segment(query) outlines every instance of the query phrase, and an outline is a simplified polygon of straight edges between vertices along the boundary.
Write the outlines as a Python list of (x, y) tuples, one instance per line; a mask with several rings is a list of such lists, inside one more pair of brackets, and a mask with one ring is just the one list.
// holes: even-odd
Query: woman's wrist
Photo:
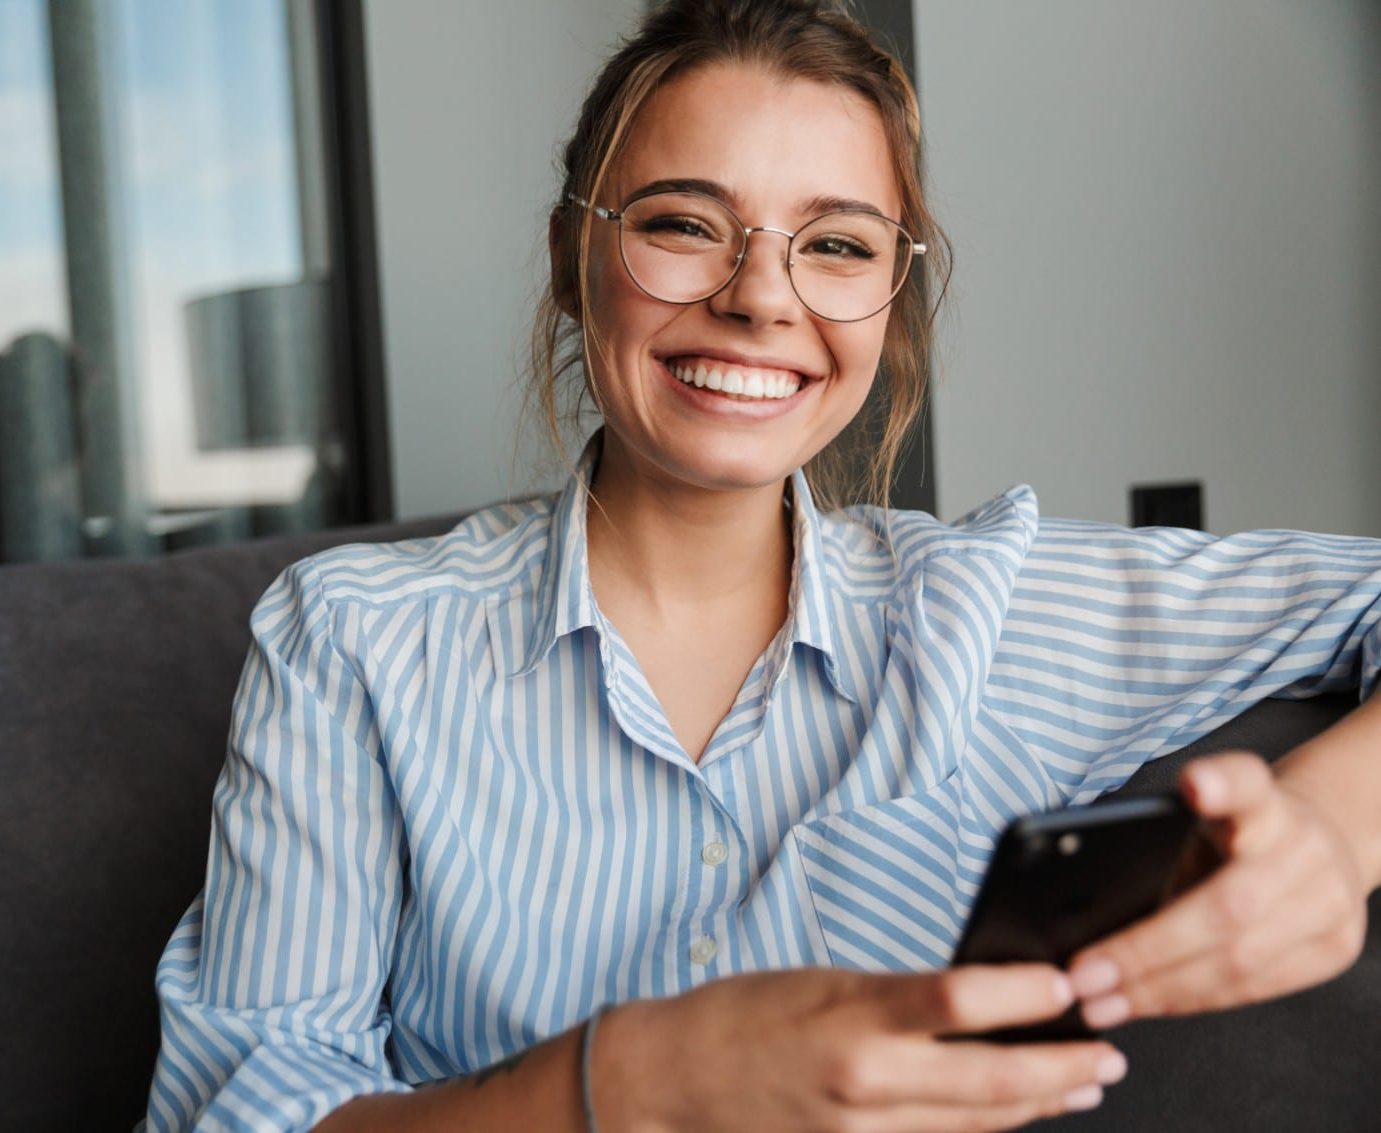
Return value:
[(1295, 749), (1276, 764), (1276, 773), (1281, 785), (1312, 802), (1333, 822), (1353, 852), (1365, 890), (1369, 892), (1381, 885), (1381, 826), (1376, 817), (1381, 811), (1381, 695), (1375, 695), (1332, 727)]
[(595, 1121), (586, 1133), (676, 1133), (669, 1115), (674, 1111), (674, 1100), (670, 1095), (680, 1075), (668, 1071), (675, 1064), (657, 1055), (659, 1026), (666, 1004), (655, 1000), (635, 1000), (600, 1011), (591, 1041), (582, 1043), (582, 1087)]

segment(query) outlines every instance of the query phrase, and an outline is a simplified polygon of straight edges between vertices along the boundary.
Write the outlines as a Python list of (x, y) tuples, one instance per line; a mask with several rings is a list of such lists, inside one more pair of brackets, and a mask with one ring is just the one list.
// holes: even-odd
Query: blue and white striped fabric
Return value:
[(1039, 520), (1032, 491), (1016, 487), (951, 527), (917, 513), (816, 514), (802, 476), (793, 478), (796, 555), (789, 621), (757, 664), (698, 764), (684, 754), (628, 648), (594, 603), (587, 570), (584, 497), (578, 479), (558, 498), (483, 511), (440, 539), (336, 549), (290, 568), (259, 603), (226, 762), (217, 790), (206, 887), (175, 931), (157, 972), (164, 1038), (150, 1097), (149, 1129), (304, 1130), (351, 1097), (469, 1073), (581, 1021), (600, 1003), (673, 994), (731, 973), (811, 964), (908, 971), (946, 964), (998, 830), (1011, 814), (1088, 800), (1120, 784), (1144, 761), (1184, 745), (1262, 698), (1376, 684), (1381, 666), (1381, 541), (1276, 532), (1231, 537)]

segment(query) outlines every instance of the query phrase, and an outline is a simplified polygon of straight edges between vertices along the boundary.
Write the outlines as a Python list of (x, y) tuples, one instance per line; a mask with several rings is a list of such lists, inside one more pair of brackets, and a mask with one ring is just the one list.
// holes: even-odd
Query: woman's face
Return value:
[[(606, 352), (591, 359), (591, 374), (606, 424), (606, 458), (639, 476), (704, 489), (750, 489), (776, 484), (826, 446), (858, 412), (868, 393), (882, 352), (888, 310), (854, 323), (832, 323), (811, 313), (795, 295), (785, 266), (787, 237), (767, 231), (750, 235), (746, 260), (730, 285), (709, 299), (683, 306), (654, 300), (635, 285), (620, 260), (616, 225), (596, 220), (591, 234), (588, 317)], [(896, 221), (900, 216), (900, 199), (880, 115), (870, 103), (846, 88), (800, 79), (784, 79), (747, 64), (716, 64), (697, 69), (660, 88), (642, 110), (596, 204), (620, 209), (654, 182), (683, 179), (709, 183), (745, 224), (795, 231), (840, 200), (865, 202)], [(762, 375), (765, 389), (790, 396), (752, 397), (699, 388), (676, 377), (699, 368)]]

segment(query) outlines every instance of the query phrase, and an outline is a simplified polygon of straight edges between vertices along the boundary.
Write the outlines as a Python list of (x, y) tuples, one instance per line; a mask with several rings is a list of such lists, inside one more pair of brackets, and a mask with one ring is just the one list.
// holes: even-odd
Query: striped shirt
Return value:
[(335, 549), (290, 567), (260, 601), (217, 791), (206, 884), (173, 934), (156, 973), (164, 1034), (149, 1101), (148, 1129), (305, 1130), (351, 1097), (467, 1074), (576, 1024), (602, 1003), (671, 995), (732, 973), (806, 965), (918, 971), (947, 963), (999, 829), (1014, 814), (1087, 801), (1121, 784), (1145, 761), (1185, 745), (1264, 697), (1377, 685), (1381, 664), (1381, 541), (1274, 531), (1230, 536), (1039, 519), (1032, 490), (1014, 487), (951, 527), (925, 514), (861, 509), (818, 515), (801, 473), (792, 477), (794, 560), (788, 620), (755, 665), (698, 764), (684, 753), (628, 646), (593, 601), (584, 533), (589, 456), (561, 496), (481, 511), (441, 538)]

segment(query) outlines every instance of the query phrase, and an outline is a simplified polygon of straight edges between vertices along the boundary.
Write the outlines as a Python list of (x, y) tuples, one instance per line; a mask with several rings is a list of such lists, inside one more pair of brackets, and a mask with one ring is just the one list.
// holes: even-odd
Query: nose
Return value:
[[(729, 283), (708, 301), (716, 313), (757, 324), (798, 320), (804, 309), (796, 294), (790, 278), (789, 254), (791, 234), (781, 229), (761, 226), (745, 229), (745, 243), (734, 275)], [(780, 246), (780, 255), (774, 255), (773, 243)], [(758, 247), (753, 249), (756, 234)]]

